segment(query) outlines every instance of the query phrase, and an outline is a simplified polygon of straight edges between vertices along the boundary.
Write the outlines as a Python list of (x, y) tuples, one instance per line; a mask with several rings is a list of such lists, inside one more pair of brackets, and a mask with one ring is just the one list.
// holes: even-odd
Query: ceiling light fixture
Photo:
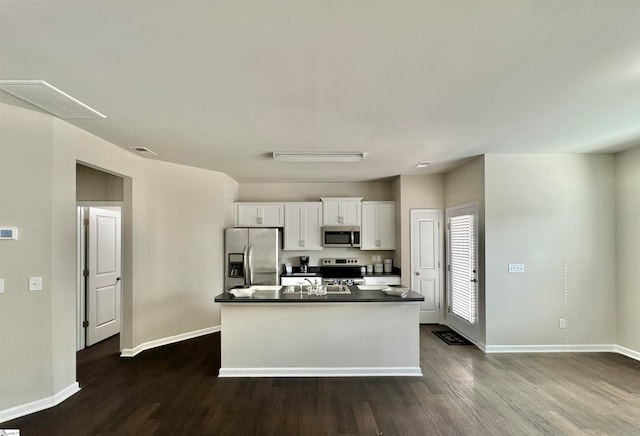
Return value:
[(422, 161), (415, 165), (415, 168), (423, 168), (428, 166), (433, 163), (429, 161)]
[(356, 162), (361, 162), (364, 157), (364, 152), (273, 152), (273, 159), (278, 162)]
[(108, 117), (42, 80), (0, 80), (0, 90), (4, 91), (30, 103), (52, 114), (64, 119), (104, 119)]

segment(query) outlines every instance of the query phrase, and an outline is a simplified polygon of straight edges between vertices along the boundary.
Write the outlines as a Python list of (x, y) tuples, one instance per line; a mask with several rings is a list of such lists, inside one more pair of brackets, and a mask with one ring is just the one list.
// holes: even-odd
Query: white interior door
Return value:
[(440, 261), (441, 253), (441, 234), (440, 225), (442, 214), (441, 210), (419, 209), (411, 211), (411, 286), (413, 290), (422, 294), (425, 299), (421, 304), (419, 318), (421, 323), (440, 323), (442, 319), (442, 273)]
[(86, 290), (87, 311), (86, 315), (87, 325), (86, 337), (87, 347), (121, 332), (120, 331), (121, 271), (121, 216), (120, 211), (109, 210), (97, 208), (89, 208), (89, 222), (87, 256), (87, 264), (88, 272)]

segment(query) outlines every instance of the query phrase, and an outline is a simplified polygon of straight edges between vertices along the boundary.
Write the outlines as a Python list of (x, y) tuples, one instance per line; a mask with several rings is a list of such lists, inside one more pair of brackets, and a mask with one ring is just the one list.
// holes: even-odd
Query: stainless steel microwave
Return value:
[(322, 229), (322, 245), (325, 247), (361, 247), (361, 232), (359, 226), (324, 226)]

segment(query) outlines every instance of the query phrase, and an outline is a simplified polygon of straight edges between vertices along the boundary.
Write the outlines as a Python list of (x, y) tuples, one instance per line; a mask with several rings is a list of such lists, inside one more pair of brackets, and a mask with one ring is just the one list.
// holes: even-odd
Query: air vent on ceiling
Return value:
[(142, 155), (151, 155), (158, 156), (158, 154), (151, 150), (146, 147), (128, 147), (132, 150)]
[(424, 168), (432, 164), (432, 162), (428, 161), (422, 161), (415, 165), (415, 168)]
[(105, 119), (107, 117), (94, 109), (67, 94), (42, 80), (0, 80), (0, 90), (4, 91), (30, 103), (52, 114), (64, 119)]

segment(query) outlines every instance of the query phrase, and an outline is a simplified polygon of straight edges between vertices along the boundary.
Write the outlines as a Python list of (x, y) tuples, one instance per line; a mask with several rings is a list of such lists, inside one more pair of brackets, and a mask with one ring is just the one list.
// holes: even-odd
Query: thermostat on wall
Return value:
[(16, 240), (18, 237), (18, 229), (15, 227), (0, 227), (0, 240)]

